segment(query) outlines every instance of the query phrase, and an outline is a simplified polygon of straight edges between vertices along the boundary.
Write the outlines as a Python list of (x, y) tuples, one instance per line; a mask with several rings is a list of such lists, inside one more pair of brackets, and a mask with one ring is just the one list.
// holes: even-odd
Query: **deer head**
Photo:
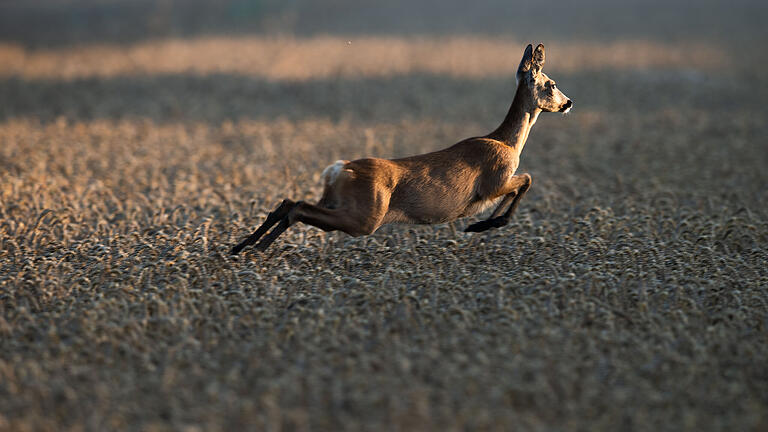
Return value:
[(534, 51), (530, 43), (525, 51), (517, 71), (516, 76), (519, 91), (521, 88), (527, 90), (528, 96), (527, 100), (532, 110), (539, 109), (546, 112), (562, 112), (566, 113), (571, 109), (573, 102), (559, 89), (554, 81), (541, 71), (545, 60), (545, 53), (544, 46), (540, 43)]

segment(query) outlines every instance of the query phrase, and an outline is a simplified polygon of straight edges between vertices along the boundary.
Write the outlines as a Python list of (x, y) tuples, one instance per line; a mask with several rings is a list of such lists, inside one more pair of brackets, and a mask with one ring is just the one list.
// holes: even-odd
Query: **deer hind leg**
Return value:
[(497, 207), (488, 219), (469, 225), (464, 232), (481, 232), (493, 228), (497, 228), (508, 224), (520, 201), (532, 184), (532, 179), (530, 175), (526, 173), (524, 174), (512, 176), (503, 189), (505, 196)]
[(274, 225), (285, 218), (291, 210), (297, 204), (293, 201), (285, 199), (276, 209), (269, 213), (264, 223), (252, 234), (242, 242), (232, 248), (231, 254), (234, 255), (238, 254), (244, 248), (255, 243)]
[(379, 213), (362, 215), (357, 212), (351, 212), (347, 209), (343, 208), (332, 209), (299, 201), (270, 233), (262, 238), (255, 248), (262, 251), (266, 250), (283, 232), (296, 223), (300, 222), (317, 227), (327, 232), (339, 230), (353, 236), (359, 236), (373, 233), (380, 225), (382, 217), (375, 214)]

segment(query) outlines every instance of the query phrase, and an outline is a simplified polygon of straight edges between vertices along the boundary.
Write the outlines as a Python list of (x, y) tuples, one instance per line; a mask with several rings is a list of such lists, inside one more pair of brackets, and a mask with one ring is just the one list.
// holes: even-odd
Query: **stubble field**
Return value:
[(765, 430), (768, 426), (768, 156), (768, 80), (759, 71), (766, 59), (712, 43), (687, 42), (547, 40), (546, 71), (575, 103), (572, 115), (543, 114), (529, 136), (519, 172), (529, 172), (535, 181), (509, 226), (482, 234), (462, 233), (469, 220), (438, 226), (390, 226), (361, 239), (295, 225), (264, 254), (250, 251), (233, 258), (227, 254), (283, 198), (317, 200), (321, 191), (319, 172), (332, 161), (370, 156), (396, 157), (435, 150), (490, 131), (502, 120), (514, 91), (514, 68), (528, 40), (486, 36), (401, 36), (335, 37), (206, 36), (127, 43), (28, 48), (20, 44), (0, 44), (0, 430)]

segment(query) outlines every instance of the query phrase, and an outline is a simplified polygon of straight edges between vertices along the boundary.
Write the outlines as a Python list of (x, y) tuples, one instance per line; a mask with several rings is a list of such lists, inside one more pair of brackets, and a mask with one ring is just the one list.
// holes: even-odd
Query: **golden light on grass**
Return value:
[[(277, 80), (303, 80), (333, 77), (384, 77), (418, 73), (441, 74), (456, 77), (488, 77), (514, 74), (519, 61), (519, 53), (528, 41), (484, 37), (364, 37), (352, 39), (328, 36), (311, 38), (216, 37), (158, 40), (128, 45), (91, 45), (39, 50), (29, 50), (13, 44), (0, 44), (0, 77), (16, 76), (31, 79), (66, 79), (188, 73), (201, 75), (216, 74), (233, 74)], [(712, 45), (689, 43), (676, 45), (642, 40), (622, 40), (609, 43), (570, 41), (532, 41), (546, 43), (551, 57), (548, 66), (549, 71), (570, 72), (599, 69), (617, 70), (661, 68), (666, 69), (711, 69), (723, 66), (728, 60), (727, 54)]]

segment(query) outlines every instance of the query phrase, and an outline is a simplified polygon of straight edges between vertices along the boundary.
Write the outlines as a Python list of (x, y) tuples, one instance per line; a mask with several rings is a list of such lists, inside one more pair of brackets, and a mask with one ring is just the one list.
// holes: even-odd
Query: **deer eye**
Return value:
[(551, 88), (552, 90), (556, 89), (556, 84), (554, 83), (551, 84)]

